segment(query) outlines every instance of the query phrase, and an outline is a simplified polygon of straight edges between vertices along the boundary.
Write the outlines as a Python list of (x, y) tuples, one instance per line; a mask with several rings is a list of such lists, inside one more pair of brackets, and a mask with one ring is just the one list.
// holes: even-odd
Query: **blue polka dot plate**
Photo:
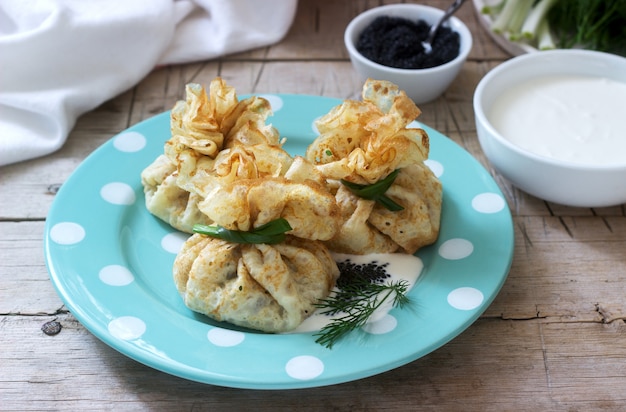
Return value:
[[(330, 349), (315, 343), (314, 332), (273, 335), (238, 330), (212, 321), (187, 309), (178, 294), (172, 279), (171, 268), (178, 249), (186, 237), (151, 215), (145, 208), (140, 172), (163, 152), (163, 144), (169, 137), (169, 113), (164, 113), (136, 125), (114, 137), (88, 157), (67, 180), (58, 193), (47, 218), (44, 243), (46, 260), (52, 283), (69, 310), (91, 333), (126, 356), (161, 371), (195, 381), (222, 386), (259, 389), (288, 389), (331, 385), (363, 378), (387, 371), (420, 358), (445, 344), (471, 325), (495, 298), (508, 274), (513, 255), (513, 228), (511, 214), (495, 181), (471, 155), (439, 132), (420, 124), (430, 135), (431, 153), (428, 165), (442, 181), (444, 189), (441, 231), (438, 242), (417, 252), (425, 268), (408, 295), (414, 304), (410, 309), (391, 309), (392, 325), (374, 333), (366, 329), (353, 332)], [(292, 154), (302, 154), (316, 135), (314, 120), (342, 102), (338, 99), (297, 95), (264, 95), (272, 104), (275, 113), (270, 122), (288, 139), (284, 147)]]

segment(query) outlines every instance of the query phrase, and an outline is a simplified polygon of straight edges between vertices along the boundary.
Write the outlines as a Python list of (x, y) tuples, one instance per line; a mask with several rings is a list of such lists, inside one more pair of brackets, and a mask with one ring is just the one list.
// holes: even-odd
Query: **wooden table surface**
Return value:
[[(219, 74), (240, 93), (294, 93), (349, 98), (357, 98), (361, 84), (350, 63), (342, 42), (343, 30), (353, 16), (382, 2), (376, 1), (300, 0), (296, 19), (286, 38), (276, 45), (215, 60), (156, 69), (135, 87), (81, 117), (63, 148), (50, 156), (0, 168), (0, 410), (307, 410), (355, 411), (360, 410), (565, 410), (569, 411), (618, 410), (626, 409), (626, 219), (624, 206), (598, 209), (572, 208), (549, 203), (523, 193), (497, 174), (486, 161), (477, 141), (471, 98), (478, 81), (490, 69), (511, 57), (494, 43), (480, 25), (469, 2), (457, 13), (474, 34), (474, 47), (466, 65), (444, 96), (433, 102), (420, 105), (423, 113), (420, 120), (451, 138), (475, 156), (495, 178), (506, 197), (514, 218), (515, 250), (511, 271), (499, 295), (483, 315), (466, 331), (441, 348), (407, 365), (366, 379), (320, 388), (269, 391), (226, 388), (188, 381), (151, 369), (115, 351), (88, 332), (69, 312), (53, 289), (44, 261), (42, 236), (47, 213), (58, 189), (85, 157), (114, 135), (140, 121), (167, 110), (183, 96), (185, 84), (192, 81), (206, 84)], [(63, 325), (60, 333), (51, 337), (41, 331), (42, 324), (54, 320)], [(449, 0), (434, 0), (421, 2), (445, 8)]]

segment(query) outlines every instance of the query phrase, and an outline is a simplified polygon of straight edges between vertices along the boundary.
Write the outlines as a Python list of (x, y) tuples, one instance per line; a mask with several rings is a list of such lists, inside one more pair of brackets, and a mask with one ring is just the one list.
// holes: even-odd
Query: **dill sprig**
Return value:
[(334, 294), (327, 298), (318, 302), (316, 307), (323, 309), (320, 313), (328, 315), (340, 315), (322, 328), (319, 332), (315, 334), (317, 338), (315, 342), (331, 349), (336, 342), (347, 334), (365, 325), (372, 314), (386, 302), (392, 300), (392, 307), (405, 307), (410, 301), (406, 294), (409, 286), (408, 282), (404, 280), (388, 283), (376, 283), (366, 279), (359, 279), (345, 285)]

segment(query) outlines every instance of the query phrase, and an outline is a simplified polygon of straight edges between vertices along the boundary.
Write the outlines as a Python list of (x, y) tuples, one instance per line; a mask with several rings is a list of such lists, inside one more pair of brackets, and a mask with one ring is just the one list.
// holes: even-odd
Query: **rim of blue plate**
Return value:
[[(430, 167), (439, 174), (444, 187), (441, 233), (436, 243), (417, 252), (426, 267), (409, 295), (416, 304), (411, 310), (394, 309), (390, 314), (398, 325), (385, 335), (357, 331), (330, 350), (315, 343), (311, 333), (272, 335), (240, 330), (214, 322), (185, 308), (171, 279), (171, 264), (175, 256), (175, 246), (185, 237), (148, 213), (145, 207), (139, 173), (162, 152), (163, 144), (169, 137), (169, 111), (135, 125), (113, 137), (84, 160), (57, 193), (46, 222), (44, 245), (46, 263), (55, 289), (72, 314), (95, 336), (124, 355), (160, 371), (194, 381), (221, 386), (254, 389), (291, 389), (331, 385), (369, 377), (414, 361), (442, 346), (463, 332), (486, 310), (505, 282), (512, 260), (514, 243), (512, 218), (504, 197), (493, 178), (469, 153), (438, 131), (421, 124), (431, 137)], [(263, 94), (272, 104), (275, 114), (269, 120), (287, 139), (285, 147), (291, 154), (300, 154), (315, 137), (314, 120), (343, 101), (339, 99), (307, 95)]]

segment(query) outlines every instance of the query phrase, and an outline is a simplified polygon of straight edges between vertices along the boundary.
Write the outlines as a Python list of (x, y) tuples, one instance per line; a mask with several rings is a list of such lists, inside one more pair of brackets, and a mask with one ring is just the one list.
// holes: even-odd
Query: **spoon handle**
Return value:
[(465, 1), (466, 0), (455, 0), (447, 9), (442, 17), (436, 24), (431, 27), (428, 37), (427, 42), (431, 45), (437, 32), (441, 25), (453, 14), (458, 10)]

